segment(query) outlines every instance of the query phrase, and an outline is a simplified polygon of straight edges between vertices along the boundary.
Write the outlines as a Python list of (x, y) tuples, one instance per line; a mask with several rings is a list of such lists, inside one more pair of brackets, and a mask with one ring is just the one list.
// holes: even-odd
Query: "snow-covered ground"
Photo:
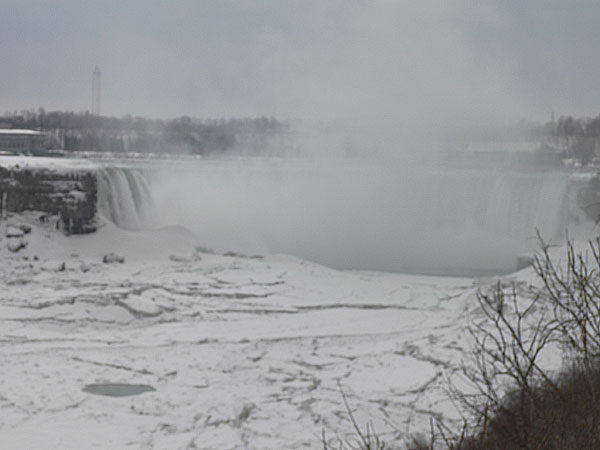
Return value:
[[(67, 237), (33, 214), (9, 216), (0, 226), (0, 442), (3, 449), (155, 448), (252, 449), (319, 448), (322, 428), (331, 436), (352, 431), (339, 388), (343, 389), (360, 423), (371, 422), (388, 442), (428, 428), (431, 415), (457, 419), (457, 413), (446, 392), (447, 376), (459, 367), (469, 347), (464, 333), (478, 285), (491, 281), (371, 272), (338, 271), (288, 256), (252, 257), (210, 254), (197, 247), (193, 238), (175, 228), (151, 232), (128, 232), (108, 224), (92, 235)], [(156, 390), (129, 397), (100, 396), (83, 390), (86, 385), (99, 383), (126, 383), (150, 385)], [(124, 257), (125, 263), (102, 263), (102, 257), (112, 251)], [(27, 246), (14, 253), (7, 247), (18, 240)], [(18, 237), (21, 224), (31, 226), (31, 232)]]
[(34, 170), (39, 169), (52, 170), (60, 173), (65, 172), (70, 172), (74, 170), (84, 170), (97, 169), (99, 165), (90, 160), (74, 158), (33, 157), (29, 156), (14, 156), (0, 155), (0, 167), (11, 169), (17, 168)]
[[(400, 444), (414, 433), (428, 433), (432, 417), (460, 427), (463, 421), (448, 391), (449, 380), (456, 381), (472, 350), (467, 326), (474, 320), (480, 321), (476, 290), (494, 285), (498, 279), (437, 277), (362, 271), (336, 270), (288, 255), (249, 256), (209, 250), (186, 228), (171, 226), (154, 231), (126, 231), (105, 220), (96, 233), (68, 237), (55, 228), (56, 218), (30, 211), (0, 221), (0, 449), (191, 449), (281, 449), (320, 448), (323, 429), (330, 438), (347, 436), (354, 431), (342, 397), (344, 392), (359, 424), (371, 423), (385, 441)], [(65, 171), (95, 168), (97, 163), (77, 160), (17, 157), (2, 157), (0, 166)], [(96, 395), (112, 383), (143, 385), (139, 395), (117, 396)], [(504, 277), (525, 286), (535, 279), (532, 268)], [(578, 237), (589, 234), (592, 225), (580, 222)], [(555, 353), (548, 364), (558, 366), (559, 353)], [(439, 238), (453, 244), (455, 237), (439, 234)], [(240, 193), (252, 185), (242, 178)], [(364, 235), (364, 227), (357, 226), (356, 237)], [(454, 253), (458, 266), (464, 254)], [(278, 192), (270, 185), (262, 192)], [(316, 200), (327, 189), (317, 189)], [(561, 198), (552, 200), (564, 209)], [(225, 195), (215, 195), (217, 200), (230, 198)], [(233, 202), (232, 210), (245, 202)], [(390, 232), (406, 237), (390, 226)], [(439, 249), (431, 257), (442, 257)], [(220, 209), (209, 209), (218, 216)]]

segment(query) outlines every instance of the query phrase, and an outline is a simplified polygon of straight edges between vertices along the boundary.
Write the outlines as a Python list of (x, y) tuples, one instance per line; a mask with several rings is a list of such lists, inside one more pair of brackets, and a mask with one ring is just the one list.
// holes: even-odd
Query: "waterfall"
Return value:
[(123, 229), (138, 230), (151, 228), (156, 225), (156, 212), (149, 183), (143, 172), (139, 169), (115, 167), (105, 167), (98, 172), (98, 208), (101, 215)]
[(567, 226), (569, 178), (566, 174), (512, 172), (508, 171), (440, 169), (418, 170), (378, 165), (340, 164), (318, 164), (283, 161), (194, 161), (184, 164), (170, 163), (154, 169), (149, 183), (148, 171), (131, 168), (106, 168), (99, 174), (99, 201), (101, 213), (120, 227), (133, 230), (178, 224), (194, 232), (202, 243), (218, 250), (232, 250), (250, 254), (287, 253), (336, 268), (443, 274), (482, 274), (505, 273), (516, 269), (517, 256), (537, 250), (536, 229), (548, 240), (561, 236)]
[(424, 213), (423, 218), (439, 229), (448, 231), (457, 230), (488, 233), (492, 236), (522, 238), (534, 235), (537, 228), (548, 238), (554, 238), (565, 229), (568, 211), (567, 206), (568, 178), (562, 174), (473, 171), (469, 172), (427, 174), (425, 183), (431, 187), (416, 192)]

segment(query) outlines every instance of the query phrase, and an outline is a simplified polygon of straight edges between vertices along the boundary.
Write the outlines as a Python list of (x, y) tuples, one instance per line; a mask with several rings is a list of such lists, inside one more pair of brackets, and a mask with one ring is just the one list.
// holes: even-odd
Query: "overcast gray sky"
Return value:
[(0, 0), (0, 112), (25, 108), (90, 110), (92, 70), (96, 64), (102, 69), (102, 114), (115, 115), (131, 114), (158, 117), (274, 116), (282, 118), (359, 119), (404, 123), (462, 124), (469, 122), (511, 121), (523, 117), (545, 120), (553, 110), (558, 114), (597, 115), (600, 111), (600, 57), (600, 1), (555, 0), (436, 0), (402, 1), (338, 0), (169, 1), (135, 0), (103, 1), (43, 0)]

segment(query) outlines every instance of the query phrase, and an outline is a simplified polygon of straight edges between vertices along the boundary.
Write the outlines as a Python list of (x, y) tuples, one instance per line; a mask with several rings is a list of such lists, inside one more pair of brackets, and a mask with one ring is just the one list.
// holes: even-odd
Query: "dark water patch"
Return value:
[(93, 394), (114, 397), (119, 397), (139, 395), (145, 392), (151, 392), (156, 390), (151, 385), (119, 383), (103, 383), (101, 384), (90, 384), (85, 386), (82, 390), (85, 392)]

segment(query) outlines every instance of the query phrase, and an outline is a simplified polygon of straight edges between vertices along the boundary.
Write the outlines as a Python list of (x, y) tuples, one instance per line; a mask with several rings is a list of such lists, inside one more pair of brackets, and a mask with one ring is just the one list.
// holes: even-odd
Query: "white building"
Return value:
[(48, 142), (48, 136), (46, 133), (34, 130), (24, 129), (0, 129), (0, 151), (14, 153), (26, 153), (37, 150), (42, 150), (46, 149)]

